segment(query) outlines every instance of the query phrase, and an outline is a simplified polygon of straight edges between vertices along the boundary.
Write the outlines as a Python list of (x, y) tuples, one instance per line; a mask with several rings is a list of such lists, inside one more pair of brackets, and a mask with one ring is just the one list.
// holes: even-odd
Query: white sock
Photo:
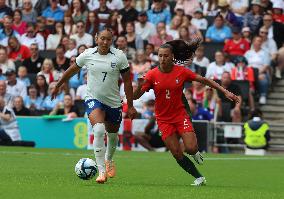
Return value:
[(94, 152), (97, 165), (100, 172), (104, 172), (105, 170), (105, 157), (104, 159), (106, 149), (105, 146), (104, 140), (105, 134), (105, 125), (102, 123), (98, 123), (93, 126), (94, 138), (93, 147), (94, 145)]
[(117, 145), (118, 141), (118, 137), (117, 133), (107, 133), (107, 145), (105, 157), (106, 160), (111, 161), (116, 150)]

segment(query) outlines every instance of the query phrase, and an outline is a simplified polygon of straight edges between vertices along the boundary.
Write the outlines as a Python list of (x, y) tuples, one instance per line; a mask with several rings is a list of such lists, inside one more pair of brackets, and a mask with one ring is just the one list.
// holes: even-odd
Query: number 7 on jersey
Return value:
[(106, 78), (107, 74), (107, 72), (101, 72), (105, 75), (103, 75), (103, 80), (102, 81), (104, 82)]

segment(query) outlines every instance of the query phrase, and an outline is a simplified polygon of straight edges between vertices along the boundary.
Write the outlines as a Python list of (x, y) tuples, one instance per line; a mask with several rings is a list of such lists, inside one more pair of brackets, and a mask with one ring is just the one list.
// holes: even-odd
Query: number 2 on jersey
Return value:
[(103, 75), (103, 80), (102, 81), (104, 82), (106, 78), (107, 74), (107, 72), (101, 72), (105, 75)]
[(170, 90), (166, 89), (166, 99), (170, 99)]

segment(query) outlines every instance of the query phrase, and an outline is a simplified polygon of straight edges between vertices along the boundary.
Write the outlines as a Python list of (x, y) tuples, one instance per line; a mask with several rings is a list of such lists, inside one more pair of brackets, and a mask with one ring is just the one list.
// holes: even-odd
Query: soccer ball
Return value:
[(75, 172), (77, 176), (81, 179), (86, 180), (88, 180), (92, 178), (96, 175), (97, 171), (97, 166), (94, 160), (93, 160), (89, 158), (83, 158), (78, 161), (78, 162), (75, 166)]

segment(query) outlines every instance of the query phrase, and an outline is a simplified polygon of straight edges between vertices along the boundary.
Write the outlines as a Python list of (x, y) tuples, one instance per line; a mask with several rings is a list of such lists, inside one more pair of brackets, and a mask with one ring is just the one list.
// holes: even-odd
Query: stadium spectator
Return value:
[(20, 35), (24, 35), (22, 34), (26, 33), (26, 27), (27, 23), (26, 22), (22, 20), (22, 13), (21, 9), (15, 9), (13, 13), (13, 22), (12, 29), (19, 33)]
[(245, 133), (244, 142), (245, 143), (247, 148), (254, 150), (261, 149), (267, 149), (269, 145), (270, 137), (269, 126), (267, 122), (263, 120), (262, 112), (258, 109), (257, 109), (251, 114), (251, 119), (247, 121), (244, 125), (244, 135)]
[(65, 12), (67, 11), (69, 7), (68, 0), (59, 0), (58, 7)]
[(43, 100), (42, 108), (45, 110), (50, 111), (55, 108), (58, 103), (62, 103), (64, 99), (64, 93), (62, 92), (59, 93), (55, 99), (51, 100), (51, 96), (52, 92), (55, 88), (56, 84), (56, 82), (53, 82), (49, 84), (48, 90), (48, 94)]
[(225, 121), (231, 120), (233, 122), (241, 122), (242, 120), (241, 110), (242, 100), (240, 88), (236, 85), (232, 83), (231, 76), (229, 72), (224, 72), (222, 75), (221, 82), (221, 86), (222, 86), (229, 91), (233, 93), (238, 97), (240, 101), (239, 103), (235, 103), (227, 99), (224, 94), (219, 91), (217, 91), (219, 97), (222, 103), (230, 103), (231, 111), (230, 110), (231, 118), (226, 118), (222, 117), (222, 120)]
[[(31, 0), (23, 0), (22, 18), (22, 20), (28, 23), (30, 22), (31, 23), (36, 23), (37, 21), (37, 16), (39, 16), (42, 14), (40, 13), (39, 13), (33, 9), (33, 6)], [(45, 2), (47, 2), (46, 0)], [(46, 8), (45, 6), (44, 8)]]
[(64, 20), (63, 18), (64, 22), (64, 32), (69, 36), (76, 33), (76, 25), (75, 25), (72, 17), (72, 13), (70, 11), (66, 11), (64, 14)]
[(227, 40), (225, 43), (223, 51), (226, 53), (227, 53), (232, 56), (243, 56), (247, 50), (248, 51), (250, 48), (250, 43), (241, 36), (241, 29), (238, 27), (233, 27), (232, 30), (232, 39)]
[(171, 15), (170, 11), (166, 8), (163, 8), (163, 0), (153, 0), (152, 8), (151, 9), (147, 11), (147, 14), (149, 22), (150, 22), (157, 26), (160, 22), (162, 22), (168, 25), (170, 24), (171, 20)]
[[(144, 119), (152, 119), (150, 118), (154, 117), (155, 113), (154, 115), (155, 111), (155, 100), (152, 99), (147, 101), (144, 104), (144, 109), (142, 111), (141, 118)], [(138, 101), (139, 99), (135, 100), (133, 101)]]
[(89, 11), (86, 21), (86, 33), (88, 33), (92, 35), (95, 35), (98, 31), (98, 27), (99, 29), (98, 24), (99, 26), (98, 22), (98, 19), (95, 13), (91, 11), (90, 13)]
[(183, 25), (183, 26), (180, 27), (178, 33), (178, 39), (181, 39), (188, 42), (191, 40), (191, 35), (190, 35), (188, 27)]
[(262, 27), (261, 27), (259, 31), (259, 35), (262, 39), (262, 44), (261, 48), (267, 52), (270, 56), (270, 58), (272, 61), (276, 61), (277, 51), (277, 47), (276, 43), (273, 38), (268, 38), (268, 29), (264, 26)]
[(75, 99), (78, 100), (84, 100), (85, 98), (85, 97), (87, 90), (87, 73), (84, 73), (84, 83), (78, 87), (76, 91), (76, 95)]
[(132, 71), (134, 75), (134, 79), (134, 80), (138, 80), (135, 78), (136, 75), (136, 77), (140, 74), (144, 74), (145, 73), (149, 70), (150, 70), (151, 67), (150, 62), (147, 61), (147, 58), (145, 54), (144, 50), (138, 50), (137, 49), (136, 54), (134, 61), (132, 65)]
[(244, 15), (243, 23), (243, 27), (249, 27), (252, 34), (255, 35), (257, 32), (258, 27), (259, 27), (261, 22), (263, 18), (263, 5), (261, 2), (261, 0), (253, 0), (251, 3), (251, 10)]
[(202, 106), (204, 98), (204, 94), (206, 89), (205, 90), (205, 85), (202, 84), (202, 83), (194, 81), (193, 83), (192, 81), (192, 99), (195, 100), (196, 104), (200, 105), (201, 106)]
[(221, 116), (222, 112), (221, 107), (222, 109), (222, 103), (218, 96), (218, 95), (216, 90), (211, 88), (211, 87), (206, 86), (205, 89), (205, 91), (203, 99), (203, 108), (206, 108), (210, 113), (210, 114), (214, 116), (214, 120), (215, 120), (215, 116)]
[[(121, 18), (119, 14), (119, 11), (115, 10), (111, 13), (110, 20), (109, 28), (112, 30), (114, 37), (114, 39), (116, 39), (120, 33), (121, 33), (123, 28), (122, 28), (120, 20), (121, 20)], [(137, 34), (137, 31), (136, 32)]]
[(37, 75), (44, 75), (48, 84), (50, 84), (50, 83), (58, 80), (60, 75), (60, 74), (56, 69), (55, 71), (53, 63), (51, 59), (46, 58), (43, 62), (41, 70)]
[(9, 60), (8, 55), (7, 48), (3, 46), (0, 46), (0, 68), (3, 74), (4, 73), (8, 70), (6, 69), (14, 69), (15, 71), (15, 66), (14, 62), (10, 59)]
[[(107, 1), (106, 4), (109, 9), (114, 10), (119, 10), (123, 8), (123, 5), (122, 0), (113, 0), (111, 1)], [(88, 8), (90, 11), (94, 11), (95, 9), (99, 8), (99, 0), (92, 0), (87, 2), (89, 3), (87, 4)]]
[(270, 77), (270, 69), (271, 71), (270, 64), (270, 57), (268, 53), (265, 50), (261, 49), (262, 43), (263, 42), (261, 37), (257, 36), (253, 39), (252, 48), (252, 49), (246, 52), (244, 56), (248, 61), (248, 65), (259, 70), (259, 75), (258, 80), (259, 84), (258, 87), (260, 95), (259, 102), (261, 104), (266, 104), (266, 97), (268, 92)]
[[(69, 36), (65, 34), (66, 35), (63, 35), (60, 41), (60, 44), (58, 45), (62, 45), (66, 51), (69, 50), (69, 40), (70, 42)], [(75, 46), (76, 48), (76, 45)]]
[(54, 65), (54, 69), (62, 73), (69, 67), (70, 63), (70, 59), (67, 58), (63, 55), (65, 55), (65, 51), (64, 46), (60, 45), (56, 48), (56, 57), (52, 59), (53, 65)]
[(263, 4), (264, 12), (267, 13), (271, 13), (272, 11), (273, 3), (272, 2), (276, 1), (274, 0), (261, 0), (262, 6)]
[(70, 36), (70, 39), (75, 39), (77, 44), (77, 48), (78, 47), (83, 44), (87, 46), (88, 47), (94, 46), (93, 45), (93, 39), (92, 35), (89, 34), (85, 32), (86, 30), (85, 23), (82, 21), (78, 21), (76, 24), (77, 33)]
[(203, 39), (203, 35), (201, 33), (198, 29), (197, 27), (196, 27), (191, 23), (192, 17), (188, 15), (186, 15), (183, 19), (183, 25), (182, 23), (181, 27), (186, 26), (188, 29), (189, 35), (191, 39), (198, 38)]
[(255, 77), (253, 68), (249, 66), (248, 67), (248, 63), (245, 57), (241, 56), (237, 56), (239, 57), (235, 57), (233, 60), (235, 67), (232, 68), (231, 73), (231, 79), (234, 80), (245, 80), (249, 81), (249, 86), (248, 101), (250, 108), (250, 110), (254, 110), (255, 108), (254, 96), (256, 89), (255, 81), (254, 77)]
[(70, 39), (68, 43), (68, 49), (65, 53), (64, 56), (69, 59), (73, 56), (77, 56), (78, 52), (76, 45), (76, 40), (74, 39)]
[(29, 109), (25, 107), (23, 100), (24, 99), (20, 96), (18, 96), (14, 98), (13, 103), (14, 107), (13, 105), (13, 110), (16, 116), (30, 116), (31, 114)]
[(8, 6), (7, 7), (6, 2), (5, 0), (1, 0), (0, 3), (0, 23), (3, 23), (4, 16), (8, 15), (11, 16), (13, 15), (13, 13), (12, 9)]
[(214, 115), (210, 113), (210, 112), (206, 107), (205, 109), (202, 105), (198, 104), (197, 104), (196, 100), (193, 99), (189, 101), (189, 104), (191, 112), (192, 113), (191, 118), (194, 120), (207, 120), (209, 121), (213, 119), (214, 117)]
[(218, 51), (216, 52), (215, 53), (215, 61), (209, 64), (208, 69), (207, 67), (206, 75), (204, 75), (208, 78), (216, 80), (220, 80), (222, 76), (222, 75), (225, 71), (230, 72), (231, 70), (231, 66), (230, 64), (225, 62), (225, 57), (223, 53), (224, 52)]
[(204, 18), (202, 9), (200, 8), (199, 8), (195, 10), (193, 17), (191, 21), (191, 22), (194, 26), (200, 30), (207, 30), (208, 25), (208, 21)]
[(156, 34), (156, 30), (155, 25), (151, 23), (148, 21), (147, 12), (143, 11), (138, 14), (138, 20), (135, 24), (135, 32), (139, 35), (140, 35), (143, 40), (147, 40), (152, 36)]
[(135, 49), (132, 48), (127, 46), (127, 40), (126, 36), (122, 35), (119, 35), (115, 43), (117, 48), (120, 50), (121, 50), (125, 53), (127, 58), (129, 62), (133, 62), (133, 61), (135, 58)]
[(47, 25), (53, 25), (56, 23), (54, 22), (63, 21), (64, 15), (64, 11), (61, 10), (58, 6), (58, 0), (49, 0), (50, 6), (49, 6), (44, 10), (43, 11), (42, 16), (45, 17), (47, 21), (46, 22)]
[(44, 60), (39, 54), (38, 44), (34, 43), (30, 45), (30, 47), (31, 57), (29, 58), (24, 59), (23, 64), (27, 69), (28, 73), (37, 74), (41, 69), (42, 64)]
[(186, 16), (187, 15), (193, 16), (196, 9), (200, 8), (200, 4), (198, 0), (177, 0), (177, 2), (176, 6), (180, 6), (184, 8), (184, 12)]
[(41, 34), (36, 32), (36, 26), (34, 24), (30, 23), (28, 23), (26, 27), (26, 33), (21, 36), (21, 43), (25, 44), (26, 46), (30, 48), (31, 44), (36, 43), (38, 46), (39, 50), (45, 50), (45, 43), (44, 38)]
[(273, 3), (272, 16), (274, 21), (278, 22), (283, 24), (284, 22), (284, 13), (283, 15), (284, 4), (283, 0), (274, 0)]
[(40, 97), (35, 85), (30, 85), (28, 88), (28, 94), (24, 99), (24, 103), (25, 107), (27, 107), (31, 112), (32, 115), (35, 111), (43, 109), (42, 108), (43, 98), (41, 96)]
[[(275, 73), (276, 78), (280, 79), (282, 78), (282, 74), (284, 67), (284, 46), (280, 48), (277, 53), (277, 58), (276, 71), (276, 75)], [(277, 72), (278, 71), (280, 72)]]
[(17, 38), (19, 40), (20, 40), (20, 36), (19, 33), (12, 29), (13, 21), (12, 17), (8, 16), (5, 16), (3, 19), (3, 23), (1, 28), (0, 29), (0, 45), (2, 45), (6, 47), (7, 45), (8, 47), (8, 39), (13, 36)]
[(64, 31), (63, 24), (62, 22), (55, 22), (55, 32), (53, 34), (49, 34), (46, 41), (46, 49), (49, 50), (55, 50), (58, 46), (60, 43), (60, 41), (65, 33)]
[(2, 80), (0, 80), (0, 98), (1, 96), (4, 100), (7, 107), (8, 106), (10, 108), (14, 107), (13, 106), (13, 100), (14, 96), (9, 93), (7, 93), (7, 86), (6, 81)]
[[(0, 118), (1, 134), (0, 132), (1, 140), (1, 144), (4, 144), (6, 145), (12, 142), (12, 141), (16, 141), (21, 140), (21, 136), (19, 130), (19, 128), (17, 122), (16, 117), (12, 109), (6, 105), (5, 106), (5, 101), (3, 97), (1, 95), (0, 100)], [(7, 136), (9, 137), (5, 136), (5, 138), (3, 141), (3, 132), (4, 130), (4, 135), (9, 135)]]
[(144, 44), (142, 39), (137, 33), (136, 35), (134, 22), (127, 22), (126, 25), (125, 29), (126, 34), (125, 35), (127, 39), (127, 46), (132, 48), (136, 50), (137, 49), (142, 49), (143, 51), (144, 47)]
[(48, 37), (51, 32), (47, 27), (46, 24), (46, 19), (44, 17), (40, 16), (37, 19), (37, 24), (36, 22), (37, 28), (37, 32), (41, 34), (44, 37), (45, 41), (45, 43)]
[[(85, 72), (83, 69), (81, 72), (76, 75), (75, 75), (69, 79), (69, 87), (74, 90), (76, 90), (79, 86), (83, 84), (84, 80), (84, 77), (83, 77), (85, 73)], [(74, 56), (70, 58), (70, 65), (74, 63), (76, 58), (76, 56)]]
[(155, 55), (155, 46), (153, 44), (149, 43), (147, 45), (146, 43), (145, 51), (146, 59), (152, 64), (150, 65), (154, 65), (157, 64), (158, 60), (158, 57), (156, 53)]
[(284, 36), (283, 38), (284, 32), (284, 25), (280, 23), (273, 21), (272, 15), (267, 13), (267, 14), (264, 15), (263, 20), (263, 24), (268, 30), (268, 38), (273, 38), (275, 41), (277, 45), (277, 48), (280, 48), (284, 42)]
[(206, 38), (205, 41), (208, 42), (223, 42), (227, 39), (231, 38), (232, 34), (231, 30), (228, 26), (224, 24), (224, 19), (222, 15), (218, 15), (215, 17), (214, 24), (215, 25), (210, 26), (207, 30), (206, 34)]
[(13, 37), (9, 37), (8, 41), (9, 53), (8, 57), (14, 61), (20, 61), (22, 62), (23, 60), (31, 57), (31, 53), (28, 47), (24, 45), (22, 45), (16, 37), (12, 36)]
[(94, 10), (95, 15), (96, 13), (96, 17), (98, 20), (97, 25), (98, 23), (98, 29), (99, 31), (104, 29), (105, 27), (109, 25), (110, 21), (110, 17), (112, 12), (112, 10), (110, 10), (106, 5), (106, 1), (108, 0), (100, 0), (99, 3), (100, 5), (98, 9)]
[(193, 63), (199, 65), (201, 67), (205, 67), (206, 69), (209, 65), (209, 63), (210, 63), (208, 58), (204, 56), (204, 46), (201, 46), (196, 50), (194, 60), (193, 58)]
[(85, 5), (82, 0), (72, 0), (71, 6), (70, 7), (70, 11), (72, 14), (72, 18), (75, 24), (76, 23), (79, 21), (84, 21), (86, 23), (88, 15), (88, 11), (86, 9)]
[(154, 45), (155, 47), (155, 52), (159, 47), (159, 46), (163, 44), (168, 41), (173, 40), (173, 37), (171, 35), (167, 34), (166, 28), (166, 24), (163, 22), (159, 22), (156, 27), (157, 32), (158, 33), (150, 37), (149, 42), (150, 43)]
[(49, 114), (50, 115), (65, 115), (69, 118), (74, 118), (78, 117), (79, 113), (79, 112), (76, 106), (74, 106), (72, 98), (70, 94), (66, 94), (65, 93), (63, 102), (59, 102), (53, 109)]
[(204, 16), (216, 16), (218, 12), (218, 0), (208, 0), (204, 3), (203, 8), (203, 12)]
[(27, 88), (23, 82), (17, 80), (16, 75), (16, 71), (12, 69), (10, 69), (6, 71), (5, 75), (7, 79), (7, 93), (8, 93), (14, 96), (14, 97), (19, 96), (23, 97), (24, 99), (27, 95)]
[(174, 9), (174, 14), (175, 16), (179, 16), (183, 18), (184, 16), (185, 18), (184, 7), (183, 6), (179, 4), (180, 5), (176, 5)]
[(132, 0), (132, 4), (134, 4), (134, 8), (139, 12), (147, 11), (149, 7), (149, 1), (147, 0), (138, 0), (140, 1), (135, 1), (133, 2)]
[(43, 99), (45, 99), (45, 98), (48, 94), (48, 84), (44, 75), (37, 75), (36, 79), (36, 83), (35, 86), (37, 90), (37, 95)]
[(219, 11), (218, 15), (222, 15), (224, 19), (226, 25), (227, 24), (229, 26), (233, 26), (240, 27), (241, 29), (242, 25), (242, 18), (240, 18), (236, 17), (234, 13), (232, 12), (228, 3), (228, 0), (218, 0), (218, 5)]
[(249, 4), (248, 0), (229, 0), (228, 2), (230, 6), (231, 11), (233, 12), (238, 19), (239, 21), (243, 20), (243, 17), (246, 13), (248, 9), (249, 5)]
[(173, 17), (171, 21), (171, 24), (166, 26), (167, 33), (173, 37), (173, 39), (178, 39), (179, 37), (179, 29), (181, 26), (183, 22), (183, 17), (177, 15)]
[(156, 123), (156, 121), (155, 117), (152, 117), (149, 121), (145, 128), (145, 129), (144, 133), (140, 133), (140, 132), (135, 134), (135, 140), (141, 145), (149, 151), (154, 151), (158, 148), (165, 147), (165, 145), (161, 138), (160, 132)]
[(249, 27), (245, 27), (243, 28), (242, 29), (242, 35), (245, 40), (250, 43), (251, 43), (251, 38), (252, 40), (251, 36), (251, 32)]
[(138, 16), (138, 12), (132, 5), (132, 1), (130, 0), (123, 0), (123, 5), (124, 5), (122, 9), (118, 11), (121, 16), (121, 23), (123, 28), (125, 28), (127, 22), (134, 22), (136, 21)]
[(27, 68), (24, 66), (20, 66), (18, 69), (18, 74), (17, 81), (19, 81), (23, 83), (26, 87), (29, 87), (31, 83), (30, 80), (27, 75)]

